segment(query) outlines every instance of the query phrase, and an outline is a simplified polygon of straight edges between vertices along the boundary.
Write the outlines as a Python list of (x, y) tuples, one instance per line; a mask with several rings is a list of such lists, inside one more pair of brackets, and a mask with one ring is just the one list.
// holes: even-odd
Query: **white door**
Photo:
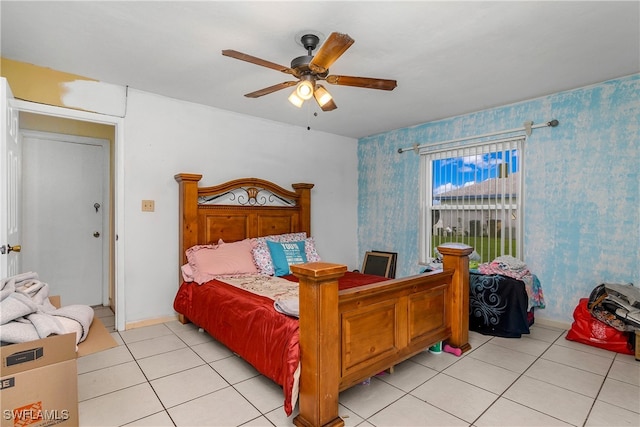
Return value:
[(23, 226), (22, 263), (24, 271), (37, 271), (41, 281), (49, 283), (51, 295), (60, 295), (64, 304), (102, 305), (107, 284), (108, 243), (108, 213), (106, 184), (109, 141), (105, 140), (40, 132), (22, 131), (23, 151)]
[(21, 147), (18, 132), (18, 111), (9, 104), (13, 96), (5, 78), (0, 78), (0, 123), (2, 127), (0, 134), (0, 174), (2, 179), (0, 187), (0, 278), (10, 277), (20, 272), (20, 260), (19, 253), (21, 244), (20, 235), (20, 217), (21, 153)]

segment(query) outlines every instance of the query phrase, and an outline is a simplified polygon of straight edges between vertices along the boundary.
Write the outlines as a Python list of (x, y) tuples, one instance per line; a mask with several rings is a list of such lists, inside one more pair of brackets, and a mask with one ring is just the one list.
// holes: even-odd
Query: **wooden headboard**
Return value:
[(179, 185), (179, 267), (187, 262), (185, 251), (195, 245), (217, 243), (220, 238), (227, 243), (254, 237), (295, 232), (304, 232), (311, 236), (311, 199), (310, 194), (314, 184), (302, 183), (291, 184), (294, 191), (287, 190), (271, 182), (256, 178), (241, 178), (218, 185), (207, 187), (197, 187), (202, 175), (182, 173), (174, 176)]

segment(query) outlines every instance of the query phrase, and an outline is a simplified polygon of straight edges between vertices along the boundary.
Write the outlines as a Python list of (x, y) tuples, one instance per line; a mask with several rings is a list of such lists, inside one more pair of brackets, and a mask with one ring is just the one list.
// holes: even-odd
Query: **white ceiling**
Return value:
[[(640, 2), (548, 1), (519, 2), (395, 1), (249, 2), (243, 1), (43, 2), (1, 0), (1, 52), (4, 57), (154, 93), (263, 118), (356, 138), (525, 100), (640, 72)], [(222, 49), (232, 49), (289, 67), (292, 58), (306, 54), (298, 37), (309, 30), (325, 37), (335, 31), (349, 34), (356, 42), (332, 65), (330, 74), (395, 79), (399, 86), (392, 92), (326, 84), (339, 109), (323, 113), (312, 100), (299, 109), (288, 103), (289, 88), (252, 100), (243, 94), (292, 79), (288, 74), (220, 55)]]

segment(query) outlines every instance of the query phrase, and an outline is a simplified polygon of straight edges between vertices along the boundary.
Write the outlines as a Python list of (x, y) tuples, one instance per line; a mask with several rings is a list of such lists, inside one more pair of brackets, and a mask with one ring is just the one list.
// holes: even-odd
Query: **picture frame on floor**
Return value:
[(379, 251), (369, 251), (365, 253), (362, 269), (363, 274), (369, 274), (381, 276), (387, 278), (395, 278), (395, 274), (397, 258), (397, 253), (393, 252)]

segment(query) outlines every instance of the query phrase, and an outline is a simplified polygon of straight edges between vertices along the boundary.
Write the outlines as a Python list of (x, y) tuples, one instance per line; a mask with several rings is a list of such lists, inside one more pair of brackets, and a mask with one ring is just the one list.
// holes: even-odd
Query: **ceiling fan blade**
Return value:
[(285, 73), (289, 74), (293, 74), (294, 72), (291, 68), (268, 61), (246, 54), (233, 50), (222, 50), (222, 55), (230, 57), (251, 63), (269, 68)]
[(281, 83), (249, 93), (244, 95), (246, 97), (255, 98), (269, 94), (282, 89), (296, 85), (299, 82), (295, 81), (290, 81)]
[(333, 32), (322, 45), (309, 64), (309, 68), (316, 73), (325, 73), (333, 63), (354, 43), (354, 40), (346, 34)]
[(397, 87), (397, 82), (394, 80), (350, 76), (330, 75), (324, 79), (330, 84), (350, 86), (374, 89), (386, 90), (390, 91)]

